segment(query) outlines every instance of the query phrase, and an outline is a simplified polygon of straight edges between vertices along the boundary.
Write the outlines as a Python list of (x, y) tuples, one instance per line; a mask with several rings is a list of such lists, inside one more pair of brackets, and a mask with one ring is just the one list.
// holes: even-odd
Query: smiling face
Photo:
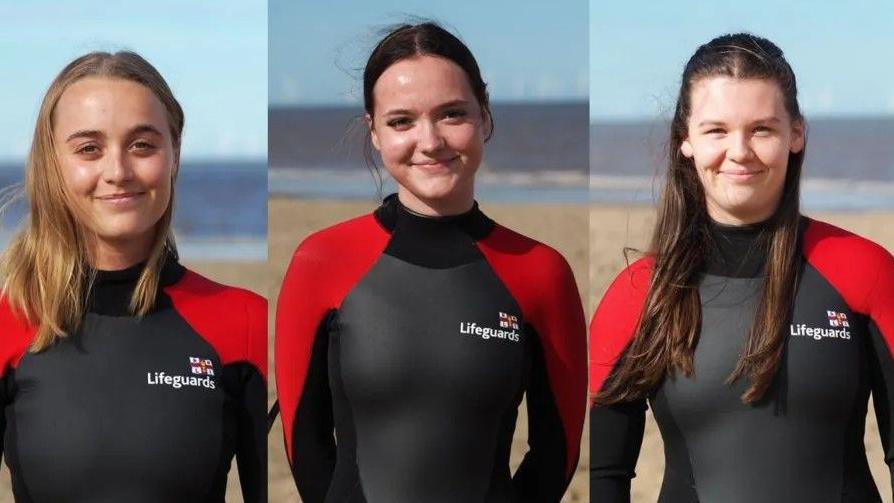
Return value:
[(800, 152), (804, 145), (804, 129), (802, 121), (792, 119), (785, 108), (781, 89), (775, 81), (766, 79), (740, 79), (722, 76), (704, 78), (693, 83), (690, 96), (691, 110), (688, 122), (688, 137), (682, 142), (680, 150), (683, 155), (692, 159), (705, 192), (708, 215), (719, 223), (738, 225), (763, 221), (773, 215), (780, 201), (785, 181), (789, 154)]
[(419, 213), (434, 215), (448, 215), (461, 213), (471, 208), (474, 200), (474, 176), (480, 163), (489, 120), (475, 96), (464, 71), (452, 61), (439, 57), (424, 55), (401, 60), (388, 67), (377, 80), (373, 89), (374, 109), (372, 116), (367, 116), (373, 145), (380, 153), (386, 169), (398, 184), (398, 196), (403, 205)]
[(127, 267), (147, 258), (155, 235), (155, 227), (168, 207), (177, 160), (165, 109), (153, 92), (139, 83), (121, 79), (89, 77), (78, 81), (67, 88), (60, 98), (54, 112), (53, 134), (57, 157), (72, 212), (80, 222), (97, 237), (94, 267), (105, 268)]

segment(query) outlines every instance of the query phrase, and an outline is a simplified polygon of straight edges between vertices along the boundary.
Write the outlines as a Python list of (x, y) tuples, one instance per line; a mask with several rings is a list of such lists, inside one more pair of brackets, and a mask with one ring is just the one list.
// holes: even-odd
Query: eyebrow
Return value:
[[(700, 128), (706, 126), (723, 126), (727, 124), (723, 121), (715, 120), (706, 120), (701, 122), (696, 126)], [(756, 120), (751, 122), (750, 124), (775, 123), (781, 123), (782, 121), (777, 117), (773, 116)]]
[[(442, 110), (448, 108), (456, 106), (463, 106), (468, 105), (469, 101), (462, 99), (456, 99), (443, 103), (439, 105), (434, 108), (436, 110)], [(407, 109), (394, 109), (386, 112), (382, 115), (390, 116), (391, 115), (411, 115), (415, 112)]]
[[(80, 130), (73, 133), (66, 138), (66, 142), (81, 138), (95, 138), (104, 137), (105, 135), (102, 131), (96, 130)], [(128, 136), (143, 133), (148, 133), (163, 136), (161, 132), (155, 127), (149, 124), (140, 124), (131, 129), (128, 133)]]

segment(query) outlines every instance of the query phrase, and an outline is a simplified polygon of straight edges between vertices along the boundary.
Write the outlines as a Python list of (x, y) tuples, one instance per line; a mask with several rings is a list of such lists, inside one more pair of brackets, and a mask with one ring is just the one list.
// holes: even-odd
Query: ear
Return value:
[(682, 155), (686, 157), (691, 159), (693, 156), (693, 148), (688, 138), (683, 140), (680, 146), (680, 151)]
[(375, 131), (373, 119), (370, 114), (366, 113), (365, 118), (366, 122), (369, 129), (371, 141), (374, 147), (378, 151), (380, 151), (380, 146), (376, 131)]
[(487, 139), (488, 135), (492, 133), (492, 129), (493, 125), (491, 115), (488, 111), (482, 109), (481, 113), (482, 119), (482, 130), (481, 128), (482, 139)]
[(799, 153), (804, 149), (806, 138), (806, 128), (803, 120), (799, 119), (792, 121), (791, 142), (790, 151), (793, 153)]

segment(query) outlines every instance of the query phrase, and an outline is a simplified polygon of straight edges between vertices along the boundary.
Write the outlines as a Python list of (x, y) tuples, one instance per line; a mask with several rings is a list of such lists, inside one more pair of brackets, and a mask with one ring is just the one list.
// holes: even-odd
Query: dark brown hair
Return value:
[[(594, 398), (599, 405), (623, 402), (648, 395), (666, 375), (678, 372), (690, 377), (693, 372), (693, 355), (701, 325), (701, 308), (698, 285), (705, 263), (705, 252), (713, 248), (704, 191), (692, 161), (680, 152), (681, 143), (687, 138), (692, 86), (702, 79), (720, 76), (742, 79), (769, 79), (779, 84), (786, 110), (793, 121), (804, 121), (798, 103), (795, 76), (782, 51), (769, 40), (745, 33), (720, 36), (699, 47), (685, 67), (670, 132), (667, 172), (648, 255), (655, 257), (651, 281), (637, 329), (626, 355), (604, 390)], [(804, 148), (797, 153), (790, 153), (781, 201), (761, 237), (760, 243), (767, 254), (766, 275), (746, 345), (727, 383), (746, 377), (750, 383), (742, 396), (743, 403), (754, 403), (760, 400), (770, 385), (782, 360), (789, 320), (799, 272), (798, 247), (799, 187)]]
[[(386, 33), (372, 51), (364, 68), (363, 77), (363, 94), (365, 111), (371, 118), (374, 114), (375, 105), (373, 89), (380, 76), (392, 65), (404, 59), (425, 55), (437, 56), (448, 60), (459, 66), (465, 73), (473, 93), (481, 109), (482, 117), (486, 119), (489, 126), (485, 139), (486, 142), (493, 134), (494, 124), (491, 112), (487, 85), (482, 78), (479, 67), (472, 53), (461, 40), (433, 21), (425, 21), (414, 24), (405, 23), (386, 28)], [(368, 167), (375, 172), (376, 166), (368, 135), (367, 134), (365, 156)]]

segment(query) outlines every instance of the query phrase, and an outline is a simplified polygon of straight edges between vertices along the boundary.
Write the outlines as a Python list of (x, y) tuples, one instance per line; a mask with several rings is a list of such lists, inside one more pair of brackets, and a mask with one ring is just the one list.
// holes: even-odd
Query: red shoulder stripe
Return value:
[(293, 424), (305, 383), (315, 336), (319, 325), (328, 310), (338, 308), (346, 295), (370, 268), (385, 248), (390, 236), (370, 214), (350, 220), (311, 235), (300, 244), (293, 256), (283, 281), (277, 304), (275, 348), (275, 366), (277, 390), (288, 457), (291, 463), (293, 442), (301, 439), (292, 439)]
[(606, 379), (616, 364), (618, 359), (632, 340), (639, 322), (644, 303), (650, 284), (654, 260), (650, 258), (642, 258), (633, 263), (618, 275), (603, 296), (595, 312), (590, 325), (589, 358), (589, 371), (590, 393), (594, 394), (600, 391)]
[(243, 361), (254, 365), (266, 380), (267, 374), (267, 353), (266, 349), (267, 329), (267, 301), (262, 297), (247, 290), (222, 285), (191, 271), (187, 270), (179, 281), (163, 289), (164, 293), (171, 299), (175, 309), (193, 329), (216, 350), (223, 364)]
[(570, 267), (559, 253), (547, 246), (500, 226), (496, 225), (490, 234), (478, 243), (480, 249), (497, 275), (520, 305), (524, 319), (534, 327), (540, 337), (550, 386), (553, 392), (566, 436), (566, 475), (570, 478), (577, 465), (585, 411), (586, 391), (586, 331), (580, 296)]

